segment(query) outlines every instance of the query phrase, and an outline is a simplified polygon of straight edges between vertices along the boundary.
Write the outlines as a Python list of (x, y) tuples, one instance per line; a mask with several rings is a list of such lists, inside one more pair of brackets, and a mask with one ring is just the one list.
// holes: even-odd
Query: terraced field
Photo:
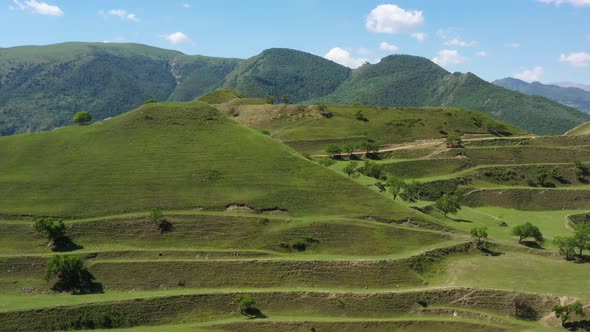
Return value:
[[(229, 94), (208, 96), (225, 113), (240, 112), (227, 117), (207, 102), (149, 104), (106, 122), (43, 133), (0, 138), (0, 154), (7, 157), (0, 164), (0, 331), (108, 329), (122, 331), (546, 331), (562, 328), (550, 309), (556, 304), (590, 300), (587, 265), (562, 260), (551, 239), (573, 234), (571, 216), (588, 212), (585, 197), (590, 190), (583, 177), (573, 175), (574, 161), (589, 162), (583, 136), (573, 139), (558, 137), (492, 137), (481, 124), (491, 120), (480, 113), (458, 110), (361, 108), (370, 121), (361, 123), (352, 116), (359, 107), (329, 107), (333, 118), (317, 117), (313, 106), (274, 106)], [(318, 164), (325, 156), (304, 158), (298, 151), (322, 154), (327, 142), (352, 142), (358, 137), (382, 142), (386, 151), (372, 156), (385, 175), (419, 181), (421, 199), (407, 203), (374, 185), (380, 180), (363, 175), (350, 177), (342, 172), (350, 162), (344, 154), (325, 167)], [(58, 253), (82, 259), (92, 286), (74, 294), (55, 291), (56, 280), (43, 278), (48, 260)], [(63, 218), (69, 246), (55, 249), (31, 227), (37, 217)], [(528, 221), (539, 227), (547, 241), (538, 249), (519, 244), (509, 229)], [(447, 217), (431, 205), (438, 195), (461, 191), (465, 198), (461, 212)], [(440, 130), (419, 130), (422, 126), (450, 132), (473, 131), (462, 148), (447, 148)], [(410, 135), (376, 125), (386, 121), (411, 121), (423, 124)], [(490, 246), (478, 250), (468, 232), (475, 226), (488, 226)], [(539, 167), (558, 168), (560, 177), (548, 178), (544, 186), (534, 183)], [(250, 295), (256, 301), (247, 312), (239, 311), (237, 295)], [(154, 221), (149, 211), (160, 208), (164, 216)], [(273, 117), (286, 111), (291, 114), (286, 121)], [(415, 139), (430, 140), (431, 145), (411, 144)], [(361, 166), (366, 156), (356, 151)], [(515, 134), (526, 134), (517, 128), (509, 128)], [(491, 158), (484, 151), (496, 151)]]

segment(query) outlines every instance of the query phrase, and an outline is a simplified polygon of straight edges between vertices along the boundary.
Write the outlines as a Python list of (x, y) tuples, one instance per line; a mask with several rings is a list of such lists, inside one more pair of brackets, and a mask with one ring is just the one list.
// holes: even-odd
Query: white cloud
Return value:
[(560, 56), (560, 62), (567, 62), (574, 66), (579, 67), (587, 67), (590, 63), (590, 54), (588, 53), (583, 52), (580, 52), (576, 53), (572, 53), (568, 55), (562, 54)]
[(187, 3), (184, 3), (182, 6), (187, 9), (190, 9), (192, 7), (191, 4)]
[[(134, 22), (138, 22), (140, 21), (136, 14), (125, 11), (127, 10), (119, 9), (112, 9), (107, 12), (107, 14), (114, 16), (116, 16), (124, 20), (129, 20)], [(99, 14), (105, 14), (105, 12), (101, 10), (100, 12), (99, 10)]]
[(521, 47), (521, 44), (517, 42), (511, 42), (513, 43), (508, 43), (504, 45), (505, 47), (510, 48), (517, 48)]
[(357, 50), (357, 53), (363, 56), (370, 56), (372, 52), (369, 49), (362, 47)]
[(483, 57), (485, 57), (489, 54), (485, 51), (480, 51), (476, 53), (476, 56)]
[(171, 33), (173, 34), (163, 36), (164, 38), (174, 45), (182, 43), (190, 40), (188, 36), (182, 32), (174, 32), (176, 33)]
[(351, 56), (350, 52), (346, 51), (346, 50), (339, 47), (335, 47), (330, 50), (324, 57), (329, 60), (333, 61), (347, 67), (352, 68), (357, 68), (364, 64), (369, 60), (365, 58), (355, 58)]
[(513, 75), (513, 77), (524, 81), (530, 82), (535, 81), (539, 81), (543, 75), (544, 71), (542, 67), (538, 66), (531, 69), (525, 69), (522, 71)]
[(428, 38), (428, 34), (421, 32), (411, 33), (411, 37), (415, 39), (419, 42), (423, 42), (424, 41)]
[(422, 25), (424, 21), (424, 17), (422, 11), (412, 10), (407, 11), (393, 4), (386, 4), (378, 6), (371, 11), (366, 20), (366, 28), (371, 31), (381, 33), (397, 34), (406, 31), (411, 31)]
[(464, 41), (458, 38), (454, 38), (444, 42), (444, 45), (449, 46), (469, 47), (477, 46), (479, 42), (475, 41), (469, 41), (471, 42)]
[(590, 0), (538, 0), (539, 2), (547, 4), (553, 4), (557, 6), (559, 6), (563, 4), (570, 4), (576, 7), (590, 6)]
[(449, 64), (458, 64), (462, 63), (466, 61), (466, 58), (460, 54), (458, 50), (451, 50), (445, 49), (438, 52), (436, 57), (433, 58), (432, 61), (437, 64), (441, 66), (445, 66)]
[(388, 42), (381, 42), (379, 46), (380, 49), (386, 51), (391, 52), (393, 53), (398, 51), (399, 49), (399, 47), (395, 45), (387, 43)]
[(55, 5), (51, 5), (47, 3), (43, 2), (39, 2), (35, 0), (26, 0), (22, 1), (16, 0), (12, 1), (17, 5), (20, 10), (30, 10), (35, 13), (43, 15), (56, 16), (63, 16), (64, 14), (63, 10), (59, 7)]

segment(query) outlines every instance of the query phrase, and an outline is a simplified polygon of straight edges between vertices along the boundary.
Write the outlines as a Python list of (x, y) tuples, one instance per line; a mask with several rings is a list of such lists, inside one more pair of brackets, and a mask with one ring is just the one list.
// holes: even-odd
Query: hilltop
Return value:
[(533, 97), (501, 88), (482, 80), (473, 74), (450, 73), (427, 59), (408, 55), (396, 55), (387, 57), (377, 64), (368, 64), (353, 70), (313, 54), (287, 49), (269, 49), (247, 60), (186, 55), (178, 52), (137, 44), (66, 43), (46, 46), (28, 46), (0, 49), (0, 135), (50, 130), (70, 123), (74, 113), (81, 110), (89, 110), (97, 121), (120, 114), (139, 106), (149, 98), (164, 101), (188, 101), (221, 87), (236, 89), (249, 97), (267, 98), (272, 97), (277, 101), (285, 94), (291, 103), (363, 104), (369, 106), (396, 107), (455, 107), (484, 112), (497, 119), (511, 123), (536, 134), (561, 134), (590, 119), (589, 115), (542, 97)]
[(558, 85), (550, 85), (537, 82), (528, 83), (524, 81), (513, 78), (505, 78), (503, 79), (494, 81), (493, 84), (503, 87), (507, 89), (524, 93), (528, 95), (542, 96), (568, 106), (576, 108), (583, 112), (590, 113), (590, 92), (576, 87), (562, 87)]

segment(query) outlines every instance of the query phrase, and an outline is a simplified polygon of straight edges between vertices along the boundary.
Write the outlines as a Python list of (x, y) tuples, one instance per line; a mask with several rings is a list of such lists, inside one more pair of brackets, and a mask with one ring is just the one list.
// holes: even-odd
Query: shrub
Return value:
[(522, 240), (529, 237), (533, 238), (538, 242), (543, 242), (544, 240), (541, 232), (538, 227), (533, 225), (529, 221), (527, 223), (515, 226), (512, 230), (512, 236), (519, 236), (519, 243), (522, 243)]
[(79, 112), (78, 112), (74, 115), (73, 120), (76, 123), (80, 125), (85, 125), (91, 122), (92, 121), (92, 117), (88, 111), (81, 111)]
[(153, 99), (149, 99), (144, 102), (144, 104), (157, 103), (158, 101), (159, 100), (155, 99), (151, 98)]
[(354, 176), (358, 174), (358, 169), (357, 171), (358, 165), (359, 163), (356, 161), (351, 161), (344, 167), (343, 171), (350, 177)]
[(334, 159), (326, 158), (322, 158), (317, 161), (318, 163), (319, 164), (323, 166), (328, 167), (334, 164), (336, 161), (332, 160)]
[(237, 304), (238, 309), (240, 313), (246, 315), (250, 315), (252, 310), (255, 308), (253, 307), (256, 303), (256, 299), (253, 297), (249, 295), (243, 294), (236, 296), (235, 301)]
[(369, 160), (365, 158), (364, 164), (361, 170), (361, 173), (367, 176), (379, 179), (381, 178), (383, 170), (383, 165), (377, 163)]
[(476, 227), (471, 229), (470, 233), (475, 242), (476, 247), (479, 248), (485, 247), (487, 243), (488, 234), (487, 231), (487, 227)]
[(457, 148), (462, 147), (462, 139), (460, 135), (458, 134), (453, 133), (448, 135), (445, 142), (448, 148)]

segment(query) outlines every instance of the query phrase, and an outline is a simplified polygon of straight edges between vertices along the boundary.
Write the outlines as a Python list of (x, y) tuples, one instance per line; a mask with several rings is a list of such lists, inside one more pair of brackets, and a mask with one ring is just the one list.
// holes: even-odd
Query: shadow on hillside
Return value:
[(582, 257), (576, 255), (568, 260), (575, 262), (573, 263), (581, 264), (590, 263), (590, 256), (588, 255), (582, 255)]
[(251, 308), (249, 308), (241, 312), (243, 314), (242, 315), (246, 316), (250, 319), (259, 319), (268, 318), (268, 316), (267, 316), (260, 311), (260, 309), (253, 307)]
[(52, 251), (57, 252), (68, 252), (83, 249), (83, 246), (81, 246), (73, 242), (70, 238), (66, 236), (54, 242), (53, 245)]
[(505, 253), (497, 251), (494, 251), (488, 248), (482, 247), (480, 247), (479, 250), (484, 254), (490, 256), (496, 257), (502, 255), (506, 254)]
[(175, 230), (174, 226), (170, 221), (166, 220), (162, 220), (158, 225), (158, 230), (160, 231), (160, 235), (161, 234), (169, 233)]
[(534, 241), (522, 241), (521, 244), (529, 248), (536, 249), (544, 250), (542, 249), (544, 249), (538, 242)]
[(590, 331), (590, 320), (580, 320), (582, 321), (569, 322), (565, 323), (564, 328), (570, 331)]
[(372, 160), (380, 160), (382, 159), (379, 155), (378, 153), (367, 153), (366, 152), (365, 157)]
[(559, 177), (555, 177), (553, 178), (559, 182), (559, 183), (564, 185), (569, 184), (571, 184), (571, 182), (564, 178), (560, 176)]
[(75, 295), (93, 294), (97, 294), (104, 293), (104, 288), (102, 284), (95, 281), (95, 277), (85, 268), (76, 279), (62, 279), (56, 282), (51, 288), (53, 291), (60, 292), (70, 292)]
[(452, 218), (448, 217), (448, 219), (449, 219), (456, 222), (467, 223), (474, 223), (470, 220), (458, 218)]

